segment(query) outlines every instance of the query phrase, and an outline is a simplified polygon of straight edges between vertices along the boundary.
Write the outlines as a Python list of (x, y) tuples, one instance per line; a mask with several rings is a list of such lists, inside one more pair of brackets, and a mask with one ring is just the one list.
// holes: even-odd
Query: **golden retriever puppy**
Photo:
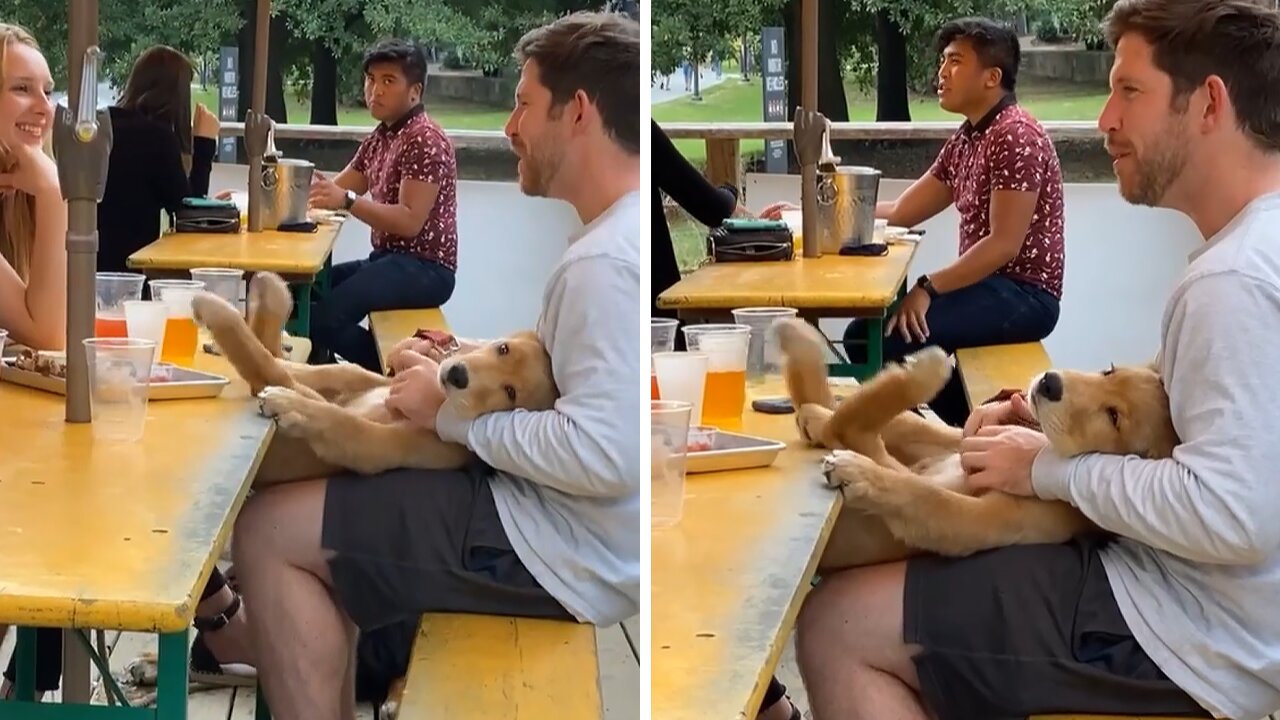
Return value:
[[(271, 273), (257, 273), (249, 283), (247, 320), (221, 297), (202, 291), (193, 300), (193, 318), (210, 332), (225, 357), (259, 399), (262, 413), (276, 420), (280, 433), (273, 439), (260, 466), (255, 485), (322, 477), (344, 469), (368, 475), (393, 468), (454, 469), (465, 466), (472, 454), (462, 445), (443, 441), (434, 432), (419, 428), (384, 406), (392, 380), (354, 364), (308, 365), (281, 359), (280, 334), (292, 308), (292, 299), (284, 280)], [(441, 362), (438, 375), (446, 394), (446, 403), (455, 407), (463, 417), (472, 418), (495, 411), (519, 408), (534, 410), (551, 409), (558, 396), (547, 351), (534, 333), (524, 331), (463, 354), (450, 357)]]
[[(843, 491), (845, 511), (859, 513), (857, 521), (841, 523), (823, 560), (823, 571), (901, 559), (923, 552), (960, 556), (1011, 544), (1056, 543), (1098, 528), (1070, 504), (968, 488), (958, 451), (962, 431), (910, 411), (932, 399), (947, 382), (953, 367), (943, 350), (931, 346), (887, 367), (854, 389), (837, 406), (828, 387), (821, 334), (802, 320), (790, 320), (774, 326), (785, 359), (784, 374), (801, 435), (808, 443), (834, 450), (823, 459), (822, 469), (828, 484)], [(1099, 374), (1055, 369), (1033, 379), (1027, 393), (1038, 423), (1056, 452), (1068, 456), (1089, 452), (1133, 454), (1151, 458), (1169, 457), (1178, 440), (1169, 415), (1168, 400), (1157, 372), (1151, 367), (1113, 367)]]

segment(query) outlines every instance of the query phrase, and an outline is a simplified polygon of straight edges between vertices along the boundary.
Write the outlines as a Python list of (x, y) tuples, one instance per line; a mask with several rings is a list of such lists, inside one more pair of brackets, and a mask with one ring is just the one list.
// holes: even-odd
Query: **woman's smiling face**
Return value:
[(47, 62), (39, 50), (21, 42), (11, 41), (4, 52), (3, 69), (3, 84), (0, 88), (0, 138), (12, 146), (24, 145), (40, 147), (51, 130), (53, 119), (53, 104), (51, 98), (53, 82)]

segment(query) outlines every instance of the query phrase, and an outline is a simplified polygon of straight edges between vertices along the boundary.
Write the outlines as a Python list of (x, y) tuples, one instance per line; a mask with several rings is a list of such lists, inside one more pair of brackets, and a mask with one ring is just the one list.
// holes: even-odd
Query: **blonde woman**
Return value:
[(56, 166), (48, 152), (55, 110), (50, 95), (54, 86), (49, 67), (34, 38), (22, 27), (0, 23), (0, 212), (0, 329), (8, 330), (11, 341), (40, 349), (61, 349), (65, 341), (66, 303), (66, 253), (67, 209), (60, 192)]

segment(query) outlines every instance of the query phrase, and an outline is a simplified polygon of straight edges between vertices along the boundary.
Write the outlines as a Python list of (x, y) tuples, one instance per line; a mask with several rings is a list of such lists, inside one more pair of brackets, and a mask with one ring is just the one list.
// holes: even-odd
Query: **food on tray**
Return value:
[(25, 347), (18, 353), (13, 362), (14, 368), (30, 372), (37, 373), (46, 377), (66, 379), (66, 368), (65, 355), (61, 353), (35, 351)]
[(687, 452), (699, 452), (710, 451), (713, 447), (717, 429), (710, 426), (694, 426), (690, 428), (687, 444)]

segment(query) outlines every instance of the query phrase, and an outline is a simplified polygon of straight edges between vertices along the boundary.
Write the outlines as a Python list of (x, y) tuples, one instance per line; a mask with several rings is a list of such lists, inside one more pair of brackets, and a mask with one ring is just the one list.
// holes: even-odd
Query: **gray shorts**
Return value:
[(498, 516), (488, 481), (492, 470), (480, 463), (461, 471), (394, 470), (375, 475), (342, 474), (327, 482), (321, 542), (323, 547), (336, 553), (328, 563), (337, 599), (349, 617), (365, 632), (429, 612), (465, 612), (574, 620), (564, 607), (539, 585), (514, 552)]
[(923, 700), (939, 720), (1012, 720), (1043, 713), (1073, 713), (1213, 717), (1160, 671), (1132, 636), (1116, 604), (1097, 550), (1107, 541), (1097, 535), (1060, 545), (1027, 545), (999, 549), (959, 559), (921, 557), (908, 561), (904, 592), (904, 641), (924, 647), (915, 659)]

